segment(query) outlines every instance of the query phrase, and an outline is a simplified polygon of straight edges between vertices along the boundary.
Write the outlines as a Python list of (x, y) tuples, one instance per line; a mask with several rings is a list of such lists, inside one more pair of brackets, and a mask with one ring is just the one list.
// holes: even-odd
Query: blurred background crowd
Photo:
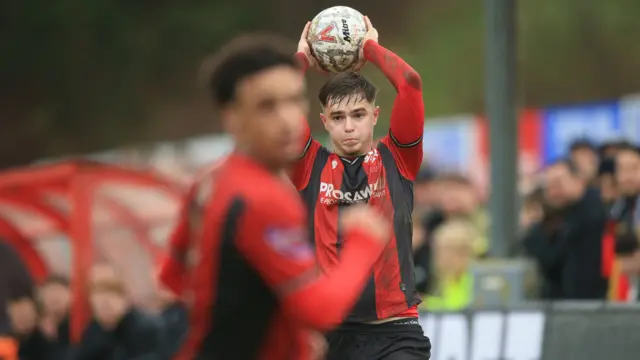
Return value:
[[(199, 170), (232, 150), (232, 140), (216, 133), (221, 129), (196, 85), (197, 70), (204, 56), (233, 35), (249, 30), (266, 29), (281, 32), (295, 40), (305, 21), (333, 2), (273, 0), (267, 2), (173, 1), (131, 2), (104, 0), (86, 2), (29, 0), (4, 4), (0, 14), (2, 54), (0, 61), (0, 254), (0, 335), (0, 358), (15, 359), (16, 338), (22, 349), (20, 359), (169, 359), (186, 332), (185, 310), (181, 302), (154, 282), (155, 268), (180, 204), (166, 194), (141, 186), (108, 183), (99, 191), (89, 217), (94, 232), (88, 235), (77, 229), (74, 172), (61, 185), (58, 165), (82, 158), (134, 171), (157, 173), (180, 194)], [(370, 16), (381, 34), (380, 41), (411, 63), (422, 74), (427, 115), (424, 144), (426, 162), (416, 182), (413, 241), (416, 278), (424, 298), (421, 308), (431, 311), (454, 311), (483, 306), (503, 306), (527, 300), (589, 300), (637, 302), (640, 270), (640, 209), (635, 208), (640, 190), (640, 96), (640, 78), (636, 77), (640, 56), (636, 35), (640, 30), (640, 2), (628, 0), (598, 2), (538, 0), (518, 3), (519, 153), (519, 234), (510, 242), (508, 256), (497, 258), (490, 253), (492, 219), (503, 215), (490, 213), (486, 204), (493, 190), (489, 185), (488, 126), (484, 115), (482, 2), (468, 0), (456, 2), (403, 0), (389, 4), (353, 0), (344, 2)], [(82, 341), (72, 347), (70, 314), (82, 300), (93, 318), (80, 335)], [(385, 84), (380, 92), (381, 119), (375, 132), (385, 134), (394, 90)], [(317, 139), (325, 137), (319, 121), (309, 120)], [(313, 74), (308, 81), (312, 93), (324, 79)], [(365, 69), (379, 86), (386, 83), (377, 73)], [(81, 240), (97, 245), (78, 251)], [(135, 241), (148, 238), (151, 244), (141, 245)], [(81, 294), (74, 288), (84, 283)], [(42, 195), (41, 203), (30, 198)]]
[[(522, 273), (523, 297), (547, 300), (604, 300), (622, 302), (637, 302), (637, 278), (639, 267), (639, 215), (636, 206), (640, 189), (640, 149), (629, 141), (614, 141), (596, 145), (585, 139), (577, 139), (571, 143), (566, 156), (556, 159), (536, 172), (533, 179), (521, 179), (532, 186), (522, 186), (519, 220), (519, 234), (509, 245), (509, 257), (513, 259), (528, 259), (534, 270), (535, 280), (527, 282), (525, 272)], [(490, 217), (483, 205), (483, 198), (468, 178), (458, 174), (439, 174), (426, 167), (416, 183), (415, 193), (416, 211), (414, 223), (415, 264), (426, 295), (425, 308), (431, 310), (459, 310), (473, 305), (478, 287), (474, 285), (474, 266), (497, 261), (487, 257)]]

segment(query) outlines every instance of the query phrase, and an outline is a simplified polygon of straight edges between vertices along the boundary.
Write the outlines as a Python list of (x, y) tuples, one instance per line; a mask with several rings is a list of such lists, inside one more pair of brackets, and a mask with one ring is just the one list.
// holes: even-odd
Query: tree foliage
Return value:
[[(163, 139), (169, 139), (218, 130), (205, 98), (196, 85), (197, 70), (204, 56), (236, 34), (252, 30), (273, 30), (296, 39), (305, 21), (324, 8), (335, 4), (325, 0), (305, 2), (289, 0), (255, 1), (142, 0), (134, 1), (112, 0), (25, 0), (5, 3), (0, 19), (0, 167), (25, 163), (39, 157), (98, 150), (109, 147)], [(522, 104), (530, 106), (616, 97), (639, 89), (640, 79), (636, 75), (640, 62), (640, 47), (635, 38), (640, 29), (636, 14), (640, 13), (640, 2), (632, 0), (575, 0), (571, 1), (538, 0), (519, 2), (519, 86)], [(381, 34), (381, 41), (407, 59), (423, 75), (427, 113), (431, 115), (464, 111), (481, 111), (483, 106), (483, 1), (402, 0), (391, 2), (343, 1), (369, 15)], [(375, 69), (365, 70), (381, 87), (380, 103), (386, 116), (393, 100), (393, 91)], [(322, 76), (310, 76), (311, 88), (318, 88)], [(311, 120), (314, 129), (319, 129), (319, 122)]]

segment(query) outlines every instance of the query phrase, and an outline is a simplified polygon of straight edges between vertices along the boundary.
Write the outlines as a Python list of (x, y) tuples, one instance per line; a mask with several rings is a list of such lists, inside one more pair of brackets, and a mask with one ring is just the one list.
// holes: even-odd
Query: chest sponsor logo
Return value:
[(333, 184), (321, 182), (320, 187), (320, 202), (325, 205), (342, 204), (353, 204), (363, 202), (367, 202), (369, 199), (382, 197), (386, 195), (386, 189), (381, 180), (375, 183), (366, 185), (363, 189), (352, 191), (344, 191), (337, 189)]

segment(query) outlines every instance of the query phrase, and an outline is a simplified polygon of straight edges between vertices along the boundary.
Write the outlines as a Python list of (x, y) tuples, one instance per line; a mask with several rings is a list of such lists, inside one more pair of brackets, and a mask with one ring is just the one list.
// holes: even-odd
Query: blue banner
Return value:
[(623, 137), (623, 132), (620, 120), (618, 102), (565, 107), (550, 108), (543, 111), (542, 119), (543, 161), (548, 163), (566, 155), (571, 143), (578, 139), (588, 139), (596, 144)]
[(640, 144), (640, 95), (633, 95), (622, 98), (620, 102), (620, 117), (621, 127), (627, 139), (637, 144)]
[(476, 147), (477, 130), (475, 126), (473, 115), (464, 115), (449, 118), (432, 120), (426, 123), (423, 141), (423, 147), (426, 161), (435, 168), (442, 170), (454, 171), (466, 173), (470, 170), (471, 156)]

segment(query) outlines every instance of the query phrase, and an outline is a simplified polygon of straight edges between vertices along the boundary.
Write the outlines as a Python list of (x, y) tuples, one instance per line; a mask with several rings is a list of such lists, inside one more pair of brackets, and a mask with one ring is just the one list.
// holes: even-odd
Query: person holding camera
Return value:
[(588, 299), (605, 299), (607, 292), (607, 280), (602, 273), (602, 238), (605, 231), (607, 216), (605, 207), (597, 190), (589, 187), (587, 182), (573, 162), (569, 160), (560, 160), (547, 167), (544, 172), (543, 204), (534, 211), (529, 211), (522, 220), (527, 227), (523, 241), (524, 247), (528, 254), (534, 258), (539, 267), (542, 277), (541, 297), (550, 300)]

